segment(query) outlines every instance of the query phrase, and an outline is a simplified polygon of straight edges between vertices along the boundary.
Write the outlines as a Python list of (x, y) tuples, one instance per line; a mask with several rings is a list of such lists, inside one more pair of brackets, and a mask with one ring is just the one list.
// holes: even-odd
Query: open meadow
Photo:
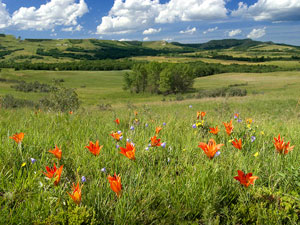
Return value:
[[(36, 81), (49, 84), (55, 79), (62, 79), (65, 87), (74, 88), (82, 104), (77, 111), (65, 113), (26, 108), (20, 109), (0, 109), (0, 212), (1, 224), (300, 224), (300, 138), (300, 71), (262, 73), (225, 73), (195, 79), (193, 92), (180, 95), (167, 95), (133, 94), (123, 90), (123, 76), (127, 71), (15, 71), (11, 69), (2, 69), (0, 76), (6, 81), (0, 81), (0, 96), (11, 94), (18, 98), (37, 101), (48, 93), (31, 92), (25, 93), (11, 88), (12, 80)], [(247, 90), (247, 95), (243, 97), (197, 97), (199, 93), (227, 87), (236, 87)], [(61, 156), (50, 153), (56, 146), (62, 151)], [(25, 137), (14, 140), (12, 135), (23, 132)], [(219, 131), (214, 135), (212, 129), (217, 127)], [(232, 120), (232, 126), (224, 126)], [(99, 147), (91, 144), (99, 141)], [(72, 183), (80, 186), (72, 188)]]

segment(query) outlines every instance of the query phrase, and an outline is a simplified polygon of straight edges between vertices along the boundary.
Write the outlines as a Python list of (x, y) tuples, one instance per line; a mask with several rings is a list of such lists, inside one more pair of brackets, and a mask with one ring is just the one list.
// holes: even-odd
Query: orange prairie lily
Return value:
[(197, 113), (197, 117), (198, 121), (200, 116), (202, 121), (203, 119), (203, 118), (206, 114), (206, 112), (202, 112), (198, 111)]
[(126, 148), (120, 147), (121, 152), (119, 152), (125, 156), (130, 159), (135, 160), (135, 147), (133, 143), (131, 143), (127, 142), (126, 144)]
[(11, 139), (16, 140), (14, 141), (18, 144), (21, 143), (23, 139), (25, 134), (21, 132), (19, 133), (17, 133), (12, 136), (8, 137)]
[(242, 186), (248, 187), (250, 184), (254, 185), (254, 181), (260, 177), (254, 176), (252, 176), (252, 173), (249, 173), (245, 175), (243, 171), (239, 170), (238, 171), (238, 176), (235, 176), (234, 179), (238, 180)]
[(278, 153), (283, 154), (287, 154), (288, 152), (293, 150), (294, 146), (290, 146), (290, 142), (286, 143), (284, 142), (284, 138), (281, 139), (280, 135), (279, 133), (278, 138), (274, 137), (274, 142), (273, 142), (276, 149)]
[(91, 141), (90, 140), (89, 146), (85, 146), (85, 148), (89, 149), (89, 150), (92, 154), (96, 156), (99, 155), (101, 148), (102, 150), (103, 145), (99, 146), (99, 141), (97, 140), (95, 144)]
[(208, 128), (211, 130), (209, 132), (213, 134), (217, 135), (219, 131), (218, 127), (217, 125), (214, 129), (214, 127), (210, 128), (212, 127)]
[(122, 133), (120, 132), (114, 132), (109, 135), (112, 136), (115, 140), (120, 141), (122, 138)]
[(236, 148), (240, 150), (242, 149), (242, 140), (241, 139), (237, 140), (236, 137), (234, 141), (232, 141), (232, 145)]
[(160, 139), (157, 139), (157, 136), (153, 136), (152, 138), (151, 136), (151, 147), (161, 146), (162, 142), (161, 144)]
[(118, 177), (115, 172), (113, 177), (112, 178), (109, 174), (108, 178), (110, 185), (111, 189), (116, 193), (117, 197), (120, 197), (122, 188), (121, 179), (121, 178), (118, 174)]
[(246, 121), (247, 124), (251, 124), (253, 121), (253, 119), (251, 118), (247, 118)]
[(68, 192), (67, 192), (69, 195), (77, 205), (79, 205), (81, 201), (81, 191), (82, 185), (80, 188), (79, 183), (79, 181), (76, 186), (75, 186), (74, 182), (72, 188), (73, 193), (71, 194)]
[(63, 168), (63, 164), (58, 170), (56, 167), (55, 162), (53, 168), (48, 168), (50, 167), (46, 166), (47, 173), (43, 172), (48, 178), (52, 179), (53, 177), (55, 178), (54, 185), (57, 186), (60, 180), (61, 175)]
[(117, 117), (115, 121), (119, 126), (120, 122), (120, 121)]
[(60, 160), (62, 156), (62, 150), (60, 149), (56, 146), (55, 145), (55, 149), (51, 150), (50, 148), (49, 152), (51, 153), (57, 158)]
[(234, 127), (232, 123), (232, 120), (228, 123), (223, 122), (224, 125), (226, 130), (226, 133), (230, 136), (232, 132)]
[(214, 139), (210, 139), (208, 143), (208, 144), (201, 142), (199, 143), (198, 147), (200, 147), (209, 158), (212, 159), (215, 155), (220, 149), (224, 144), (219, 144), (217, 145)]
[(156, 127), (156, 134), (158, 135), (162, 129), (162, 127)]

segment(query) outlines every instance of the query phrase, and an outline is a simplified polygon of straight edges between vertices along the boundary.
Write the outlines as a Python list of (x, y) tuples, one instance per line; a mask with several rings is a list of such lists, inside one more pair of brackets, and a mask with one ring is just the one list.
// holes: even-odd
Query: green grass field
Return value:
[[(0, 108), (0, 212), (1, 224), (300, 224), (300, 165), (299, 140), (300, 126), (300, 72), (282, 72), (251, 74), (221, 74), (196, 79), (194, 86), (195, 90), (208, 90), (235, 85), (248, 91), (247, 97), (234, 97), (174, 100), (175, 96), (165, 97), (167, 101), (161, 102), (163, 96), (135, 95), (122, 91), (122, 76), (126, 71), (95, 72), (75, 71), (66, 72), (48, 71), (16, 71), (3, 69), (0, 74), (0, 78), (23, 79), (29, 82), (37, 80), (44, 83), (51, 83), (53, 78), (63, 78), (65, 86), (75, 88), (83, 104), (82, 108), (72, 114), (65, 113), (37, 111), (29, 109), (9, 110)], [(207, 142), (212, 138), (222, 145), (219, 156), (209, 159), (198, 146), (200, 142)], [(42, 95), (38, 93), (27, 93), (17, 92), (10, 88), (10, 83), (0, 82), (0, 97), (8, 93), (20, 98), (38, 100)], [(42, 173), (47, 165), (52, 167), (54, 162), (58, 166), (64, 165), (60, 180), (57, 186)], [(237, 169), (259, 177), (254, 184), (246, 188), (233, 178), (237, 175)], [(280, 134), (294, 149), (285, 155), (277, 153), (272, 139)], [(107, 177), (115, 173), (121, 175), (122, 193), (119, 199), (111, 189)], [(127, 138), (136, 145), (135, 160), (131, 160), (122, 155), (116, 145), (125, 147)], [(76, 205), (66, 192), (72, 192), (71, 185), (78, 182), (83, 185), (80, 205)], [(163, 127), (158, 136), (167, 147), (148, 147), (158, 125)], [(89, 142), (97, 140), (103, 147), (98, 156), (92, 155), (85, 147)], [(25, 138), (19, 146), (9, 137), (18, 132), (25, 132)], [(197, 124), (197, 111), (205, 111), (204, 124), (193, 129), (193, 124)], [(232, 120), (234, 125), (233, 134), (227, 136), (223, 123)], [(94, 106), (100, 102), (113, 104), (110, 111), (100, 110)], [(59, 161), (49, 151), (56, 146), (62, 149), (62, 157)], [(119, 130), (123, 131), (123, 139), (117, 143), (109, 134)], [(234, 138), (241, 138), (243, 145), (242, 150), (235, 149), (231, 143)], [(209, 127), (219, 126), (220, 131), (217, 137), (209, 132)], [(245, 122), (248, 117), (254, 119), (250, 125)], [(238, 111), (241, 122), (233, 117)], [(120, 126), (114, 122), (115, 118), (120, 118)], [(81, 181), (82, 175), (86, 178), (85, 182)], [(36, 160), (33, 164), (31, 158)]]

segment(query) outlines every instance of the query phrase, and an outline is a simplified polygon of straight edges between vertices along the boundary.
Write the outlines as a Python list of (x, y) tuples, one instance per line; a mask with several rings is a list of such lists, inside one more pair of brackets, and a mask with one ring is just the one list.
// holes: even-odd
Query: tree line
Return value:
[(24, 62), (19, 62), (19, 63), (12, 61), (6, 61), (0, 62), (0, 68), (13, 68), (16, 70), (56, 70), (60, 71), (71, 70), (75, 71), (77, 70), (94, 71), (98, 71), (121, 70), (126, 70), (131, 69), (132, 65), (134, 64), (133, 61), (125, 59), (126, 60), (112, 60), (106, 59), (108, 60), (103, 60), (87, 61), (89, 60), (71, 62), (57, 63), (43, 63), (45, 62), (33, 63), (28, 60)]

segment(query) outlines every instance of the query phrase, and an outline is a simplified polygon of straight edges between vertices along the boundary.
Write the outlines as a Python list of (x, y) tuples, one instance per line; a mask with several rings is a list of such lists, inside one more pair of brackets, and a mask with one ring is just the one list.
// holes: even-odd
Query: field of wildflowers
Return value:
[(168, 103), (160, 105), (139, 105), (132, 107), (120, 106), (109, 111), (98, 111), (81, 108), (78, 112), (61, 113), (26, 110), (0, 110), (0, 212), (1, 224), (239, 224), (300, 224), (300, 165), (299, 140), (300, 124), (297, 100), (249, 100), (242, 101), (240, 97), (227, 100), (191, 101), (187, 103)]

